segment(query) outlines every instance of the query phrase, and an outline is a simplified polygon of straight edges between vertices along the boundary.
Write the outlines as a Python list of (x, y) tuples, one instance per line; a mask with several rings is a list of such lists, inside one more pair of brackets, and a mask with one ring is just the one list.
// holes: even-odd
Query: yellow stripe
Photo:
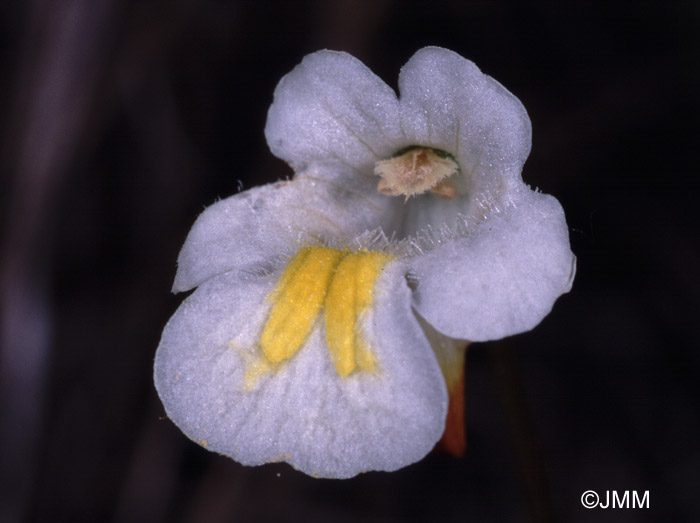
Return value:
[(301, 249), (286, 267), (270, 297), (275, 302), (262, 332), (260, 343), (263, 352), (270, 362), (276, 363), (291, 357), (300, 347), (310, 333), (314, 320), (324, 302), (333, 272), (345, 253), (337, 249), (317, 246)]
[(282, 362), (296, 353), (306, 340), (312, 330), (315, 319), (321, 308), (325, 308), (324, 321), (326, 344), (336, 371), (342, 376), (347, 376), (357, 368), (371, 372), (376, 371), (376, 358), (363, 339), (359, 329), (359, 320), (372, 303), (374, 286), (378, 275), (391, 256), (383, 252), (364, 250), (355, 252), (319, 246), (301, 248), (283, 271), (274, 289), (268, 297), (273, 303), (269, 316), (263, 328), (260, 340), (261, 349), (268, 363), (261, 361), (251, 366), (246, 373), (247, 382), (253, 382), (258, 376), (272, 369), (269, 365)]
[(351, 253), (344, 257), (337, 267), (326, 296), (324, 322), (326, 334), (326, 343), (336, 370), (342, 376), (347, 376), (359, 365), (361, 369), (373, 371), (375, 366), (375, 358), (360, 335), (358, 322), (360, 317), (371, 304), (375, 281), (380, 271), (389, 258), (388, 254), (375, 251), (361, 251)]

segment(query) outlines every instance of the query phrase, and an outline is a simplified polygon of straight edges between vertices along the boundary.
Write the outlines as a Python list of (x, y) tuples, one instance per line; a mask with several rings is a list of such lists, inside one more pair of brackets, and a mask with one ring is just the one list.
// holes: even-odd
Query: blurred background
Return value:
[[(700, 66), (700, 6), (696, 2), (512, 3), (493, 1), (282, 1), (30, 0), (0, 3), (0, 316), (0, 521), (44, 522), (425, 521), (700, 521), (700, 321), (700, 253), (697, 228)], [(183, 298), (170, 293), (177, 254), (192, 223), (205, 206), (241, 190), (291, 175), (290, 168), (270, 154), (262, 133), (275, 84), (308, 53), (325, 47), (351, 52), (395, 88), (400, 67), (420, 46), (443, 45), (473, 60), (523, 101), (533, 122), (533, 149), (524, 171), (525, 181), (557, 197), (566, 211), (579, 270), (573, 288), (535, 330), (501, 342), (471, 345), (467, 359), (466, 399), (468, 448), (464, 459), (436, 453), (397, 473), (368, 473), (348, 481), (313, 480), (280, 463), (250, 469), (191, 444), (165, 416), (152, 384), (152, 361), (162, 328)], [(579, 497), (588, 489), (650, 492), (650, 509), (583, 509)]]

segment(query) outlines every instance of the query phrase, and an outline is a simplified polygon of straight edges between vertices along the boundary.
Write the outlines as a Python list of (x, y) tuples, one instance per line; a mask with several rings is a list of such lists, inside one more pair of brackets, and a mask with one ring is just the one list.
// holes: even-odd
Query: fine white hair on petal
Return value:
[[(200, 287), (186, 299), (166, 326), (156, 355), (154, 379), (168, 416), (194, 441), (249, 466), (284, 460), (305, 473), (321, 477), (347, 478), (368, 470), (395, 470), (423, 458), (443, 433), (448, 395), (431, 343), (443, 352), (440, 357), (462, 354), (459, 339), (487, 341), (531, 329), (549, 312), (555, 300), (571, 288), (575, 267), (563, 211), (555, 198), (528, 189), (519, 176), (530, 149), (532, 127), (524, 107), (513, 95), (469, 61), (446, 49), (432, 47), (419, 50), (400, 71), (398, 96), (358, 60), (344, 53), (323, 51), (307, 56), (276, 88), (265, 131), (271, 151), (294, 167), (295, 179), (252, 189), (212, 205), (197, 219), (179, 255), (174, 291)], [(343, 249), (378, 249), (392, 255), (375, 282), (372, 306), (360, 318), (360, 332), (376, 357), (377, 372), (355, 371), (345, 377), (337, 375), (326, 346), (323, 322), (318, 318), (300, 350), (280, 365), (265, 364), (258, 340), (269, 313), (271, 292), (286, 260), (302, 247), (317, 244)], [(456, 191), (448, 201), (428, 192), (408, 199), (379, 194), (373, 164), (411, 145), (436, 148), (456, 157), (461, 169), (449, 182)]]
[(266, 298), (275, 282), (269, 279), (242, 279), (236, 274), (228, 273), (208, 280), (186, 299), (165, 328), (156, 356), (154, 377), (157, 389), (168, 415), (185, 434), (210, 450), (224, 454), (248, 466), (283, 460), (305, 473), (319, 477), (347, 478), (369, 470), (395, 470), (419, 460), (431, 450), (442, 434), (447, 409), (447, 394), (437, 361), (413, 314), (410, 303), (410, 292), (403, 277), (406, 268), (398, 261), (387, 263), (377, 281), (373, 306), (361, 320), (361, 332), (377, 359), (377, 373), (357, 371), (344, 378), (337, 374), (326, 349), (320, 321), (297, 353), (246, 390), (244, 384), (246, 361), (254, 357), (258, 335), (269, 308)]
[(521, 169), (529, 153), (531, 145), (531, 124), (525, 109), (519, 100), (493, 78), (482, 73), (474, 63), (449, 50), (436, 47), (426, 47), (416, 52), (400, 71), (399, 82), (402, 130), (417, 143), (444, 150), (454, 155), (460, 166), (465, 190), (471, 199), (479, 199), (482, 194), (491, 193), (499, 194), (509, 189), (512, 182), (519, 182)]
[(575, 258), (569, 247), (568, 232), (563, 211), (555, 198), (529, 190), (523, 185), (521, 189), (511, 195), (509, 204), (469, 227), (469, 233), (437, 246), (410, 261), (410, 271), (417, 285), (413, 296), (415, 309), (439, 331), (450, 337), (481, 341), (496, 339), (529, 330), (535, 326), (548, 314), (557, 298), (570, 290), (575, 270)]
[(374, 162), (395, 153), (394, 146), (401, 141), (398, 101), (395, 92), (361, 62), (347, 53), (324, 50), (307, 55), (299, 65), (281, 80), (275, 90), (273, 103), (269, 109), (265, 135), (273, 154), (286, 161), (297, 171), (317, 162), (327, 163), (334, 161), (371, 175)]
[[(345, 243), (350, 246), (356, 237), (383, 224), (390, 228), (397, 215), (396, 208), (401, 202), (391, 201), (376, 192), (374, 180), (348, 174), (338, 167), (325, 169), (321, 166), (315, 166), (290, 181), (266, 185), (248, 190), (211, 205), (197, 218), (178, 256), (178, 269), (173, 287), (174, 292), (189, 290), (209, 278), (227, 271), (263, 271), (282, 254), (296, 251), (302, 244), (320, 242), (330, 244)], [(323, 176), (318, 175), (318, 169), (323, 169)]]

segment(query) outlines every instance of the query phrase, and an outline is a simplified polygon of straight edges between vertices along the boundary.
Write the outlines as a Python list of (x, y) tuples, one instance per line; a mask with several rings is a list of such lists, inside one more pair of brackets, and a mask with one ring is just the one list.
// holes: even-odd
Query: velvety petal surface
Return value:
[(575, 271), (575, 259), (569, 247), (568, 230), (562, 208), (554, 197), (532, 191), (524, 186), (518, 191), (512, 191), (508, 205), (491, 209), (484, 219), (465, 224), (462, 233), (449, 241), (441, 242), (410, 262), (410, 271), (416, 282), (414, 305), (418, 312), (436, 329), (447, 336), (478, 341), (497, 339), (532, 329), (550, 311), (555, 300), (570, 289)]
[(338, 162), (370, 175), (377, 159), (389, 157), (395, 150), (394, 146), (401, 138), (398, 102), (394, 91), (357, 59), (346, 53), (331, 51), (320, 51), (306, 56), (301, 63), (281, 80), (275, 90), (273, 103), (269, 110), (265, 134), (272, 153), (286, 161), (298, 172), (315, 163)]
[(409, 290), (403, 276), (405, 269), (399, 262), (389, 262), (376, 282), (374, 304), (362, 319), (361, 333), (377, 359), (377, 373), (357, 371), (343, 378), (336, 373), (327, 350), (320, 321), (300, 350), (277, 369), (260, 375), (252, 384), (245, 379), (246, 369), (260, 357), (258, 337), (271, 305), (266, 298), (274, 285), (274, 278), (246, 278), (229, 272), (206, 281), (184, 302), (166, 326), (156, 355), (154, 379), (169, 418), (192, 440), (249, 466), (284, 460), (309, 475), (342, 479), (369, 470), (394, 470), (417, 461), (430, 451), (444, 430), (447, 402), (446, 387), (435, 357), (411, 310)]
[(472, 200), (492, 200), (505, 191), (513, 181), (519, 182), (521, 169), (529, 153), (531, 144), (531, 124), (525, 109), (519, 100), (494, 79), (482, 73), (474, 63), (449, 50), (435, 47), (428, 47), (417, 51), (401, 70), (399, 81), (402, 132), (415, 144), (429, 146), (444, 150), (454, 155), (460, 165), (463, 179), (462, 188)]
[(175, 292), (189, 290), (211, 277), (231, 270), (260, 272), (268, 269), (283, 255), (297, 250), (299, 246), (309, 242), (323, 241), (330, 245), (339, 244), (351, 245), (358, 235), (383, 225), (392, 230), (392, 223), (397, 220), (396, 208), (401, 202), (395, 199), (391, 200), (377, 193), (375, 181), (369, 178), (350, 175), (344, 169), (313, 167), (291, 180), (254, 188), (213, 204), (200, 215), (191, 229), (178, 257), (178, 267), (173, 288)]

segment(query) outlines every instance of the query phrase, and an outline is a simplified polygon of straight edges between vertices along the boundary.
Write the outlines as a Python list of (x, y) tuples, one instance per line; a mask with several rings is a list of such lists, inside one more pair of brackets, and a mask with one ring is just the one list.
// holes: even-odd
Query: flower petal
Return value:
[(393, 207), (401, 202), (390, 202), (375, 191), (376, 182), (368, 178), (348, 175), (347, 170), (324, 168), (322, 175), (314, 167), (287, 182), (280, 182), (251, 189), (211, 205), (197, 218), (178, 256), (178, 269), (173, 287), (174, 292), (189, 290), (216, 275), (231, 270), (260, 272), (270, 268), (270, 264), (277, 261), (275, 257), (297, 249), (301, 243), (317, 241), (350, 245), (358, 234), (377, 228), (380, 223), (389, 225), (397, 217)]
[(402, 129), (418, 144), (434, 147), (452, 153), (456, 158), (466, 179), (466, 191), (477, 198), (493, 199), (497, 197), (510, 182), (519, 183), (521, 169), (529, 153), (531, 145), (531, 124), (525, 109), (519, 100), (494, 79), (482, 73), (474, 63), (449, 50), (435, 47), (427, 47), (418, 51), (402, 68), (399, 79)]
[(410, 270), (417, 282), (414, 298), (414, 307), (437, 330), (450, 337), (481, 341), (496, 339), (529, 330), (538, 324), (551, 309), (555, 300), (570, 289), (575, 271), (575, 258), (569, 247), (568, 232), (562, 208), (554, 197), (531, 191), (523, 186), (504, 209), (492, 210), (485, 219), (468, 224), (464, 236), (442, 244), (412, 260)]
[(398, 101), (394, 91), (357, 59), (343, 52), (319, 51), (305, 57), (301, 63), (281, 80), (275, 90), (273, 103), (269, 110), (265, 134), (272, 153), (286, 161), (297, 171), (315, 163), (333, 161), (349, 166), (368, 174), (372, 174), (372, 167), (377, 160), (391, 155), (400, 132), (398, 113)]
[(410, 309), (410, 293), (403, 276), (406, 267), (397, 262), (389, 262), (376, 282), (374, 304), (362, 320), (362, 334), (376, 357), (377, 373), (355, 372), (344, 378), (338, 375), (325, 346), (321, 321), (298, 352), (278, 368), (260, 376), (246, 389), (246, 367), (259, 351), (257, 338), (270, 307), (267, 297), (275, 282), (264, 278), (243, 279), (232, 272), (208, 280), (187, 298), (166, 326), (156, 355), (154, 379), (168, 416), (194, 441), (249, 466), (284, 460), (305, 473), (321, 477), (346, 478), (368, 470), (395, 470), (423, 458), (439, 439), (444, 428), (447, 404), (446, 388), (436, 360)]

